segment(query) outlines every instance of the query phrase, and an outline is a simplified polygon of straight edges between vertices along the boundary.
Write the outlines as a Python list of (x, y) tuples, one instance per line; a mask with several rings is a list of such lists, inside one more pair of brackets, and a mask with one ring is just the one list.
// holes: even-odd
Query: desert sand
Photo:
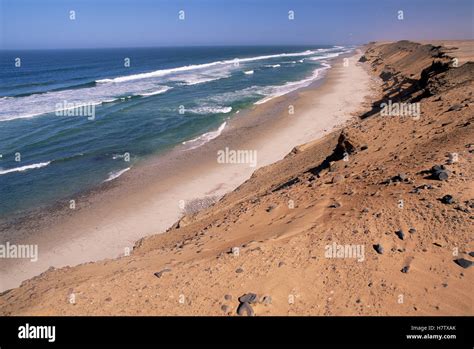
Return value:
[[(282, 115), (268, 126), (228, 129), (227, 134), (252, 136), (235, 142), (223, 135), (207, 145), (216, 149), (237, 144), (244, 149), (258, 149), (260, 169), (230, 166), (212, 173), (182, 172), (173, 181), (196, 175), (194, 180), (181, 187), (182, 193), (168, 196), (168, 205), (153, 200), (157, 188), (150, 185), (147, 198), (133, 191), (133, 182), (130, 178), (130, 201), (113, 202), (96, 213), (103, 221), (86, 222), (87, 212), (67, 229), (99, 226), (101, 234), (108, 234), (106, 221), (116, 222), (120, 216), (124, 226), (135, 227), (143, 236), (159, 232), (180, 214), (175, 211), (175, 201), (224, 193), (237, 187), (208, 208), (184, 216), (165, 233), (148, 236), (137, 242), (130, 256), (50, 270), (22, 283), (20, 287), (1, 293), (0, 312), (4, 315), (233, 315), (239, 313), (262, 315), (472, 315), (472, 265), (474, 246), (472, 239), (473, 199), (474, 194), (472, 157), (474, 64), (464, 49), (464, 64), (451, 66), (457, 50), (405, 42), (367, 45), (359, 62), (360, 54), (351, 57), (348, 68), (337, 62), (317, 94), (312, 88), (274, 101), (258, 110), (263, 116), (280, 106)], [(390, 102), (418, 105), (419, 115), (383, 115), (380, 104)], [(327, 254), (328, 246), (354, 246), (354, 254)], [(288, 107), (288, 97), (295, 105), (296, 115), (282, 116)], [(108, 244), (109, 235), (94, 239), (99, 250)], [(130, 236), (115, 235), (118, 250)], [(205, 167), (208, 159), (193, 156)], [(147, 186), (149, 179), (143, 174), (141, 184)], [(67, 253), (57, 253), (58, 263)], [(371, 103), (363, 102), (368, 95)], [(462, 47), (472, 47), (471, 41)]]

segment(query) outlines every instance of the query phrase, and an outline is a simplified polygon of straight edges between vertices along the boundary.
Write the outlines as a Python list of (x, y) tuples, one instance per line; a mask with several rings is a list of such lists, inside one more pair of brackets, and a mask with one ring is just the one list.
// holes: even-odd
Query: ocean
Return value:
[(184, 150), (198, 147), (215, 138), (224, 130), (229, 119), (238, 116), (239, 111), (255, 104), (260, 104), (305, 86), (322, 77), (325, 70), (330, 68), (329, 59), (350, 51), (350, 47), (335, 46), (285, 47), (212, 47), (54, 50), (0, 51), (0, 218), (5, 218), (12, 214), (19, 214), (63, 200), (108, 181), (112, 181), (147, 157), (154, 156), (181, 144)]

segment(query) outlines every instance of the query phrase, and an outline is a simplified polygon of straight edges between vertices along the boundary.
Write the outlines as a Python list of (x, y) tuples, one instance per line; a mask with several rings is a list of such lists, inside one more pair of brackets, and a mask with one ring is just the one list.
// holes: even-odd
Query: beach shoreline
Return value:
[[(11, 234), (5, 234), (9, 242), (20, 244), (37, 244), (39, 248), (38, 262), (11, 259), (2, 261), (0, 269), (2, 291), (19, 285), (22, 281), (37, 275), (51, 267), (58, 268), (122, 256), (130, 251), (139, 239), (165, 231), (183, 215), (183, 203), (206, 197), (219, 197), (233, 190), (250, 178), (254, 171), (282, 159), (296, 146), (320, 138), (346, 122), (361, 109), (371, 92), (373, 80), (358, 62), (361, 52), (358, 48), (355, 53), (340, 56), (330, 61), (331, 66), (323, 79), (317, 80), (309, 86), (241, 111), (238, 116), (230, 119), (220, 136), (195, 149), (188, 150), (176, 149), (156, 158), (149, 159), (128, 171), (118, 178), (76, 199), (76, 209), (64, 208), (56, 212), (43, 212), (35, 220), (11, 230)], [(216, 153), (223, 149), (255, 151), (258, 159), (256, 167), (245, 164), (219, 164), (216, 160)]]

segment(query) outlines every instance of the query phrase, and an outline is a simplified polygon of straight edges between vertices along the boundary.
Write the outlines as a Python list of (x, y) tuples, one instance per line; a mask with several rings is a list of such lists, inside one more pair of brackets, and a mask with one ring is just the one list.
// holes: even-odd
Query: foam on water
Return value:
[(47, 162), (38, 163), (9, 169), (3, 170), (4, 169), (0, 169), (0, 175), (2, 175), (15, 172), (22, 172), (27, 171), (33, 169), (38, 169), (47, 166), (51, 163), (51, 161), (47, 161)]
[(226, 122), (225, 122), (221, 124), (217, 130), (208, 132), (201, 135), (200, 136), (188, 141), (183, 142), (182, 144), (185, 145), (189, 145), (189, 148), (185, 149), (188, 150), (194, 149), (199, 147), (220, 136), (226, 125)]
[(124, 173), (131, 169), (131, 167), (126, 168), (121, 170), (115, 171), (109, 173), (109, 177), (103, 182), (106, 182), (111, 181), (119, 177)]

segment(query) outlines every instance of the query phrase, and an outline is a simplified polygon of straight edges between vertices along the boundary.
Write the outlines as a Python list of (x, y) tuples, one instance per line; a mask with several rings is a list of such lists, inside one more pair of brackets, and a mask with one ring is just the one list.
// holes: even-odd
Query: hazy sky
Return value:
[[(59, 48), (196, 45), (327, 44), (357, 44), (375, 40), (418, 39), (473, 39), (473, 0), (226, 0), (0, 0), (0, 48)], [(179, 20), (179, 10), (184, 10), (185, 20)], [(294, 11), (294, 21), (288, 18), (288, 11)], [(70, 11), (75, 11), (76, 19), (70, 20)], [(403, 11), (403, 20), (397, 19), (399, 10)]]

